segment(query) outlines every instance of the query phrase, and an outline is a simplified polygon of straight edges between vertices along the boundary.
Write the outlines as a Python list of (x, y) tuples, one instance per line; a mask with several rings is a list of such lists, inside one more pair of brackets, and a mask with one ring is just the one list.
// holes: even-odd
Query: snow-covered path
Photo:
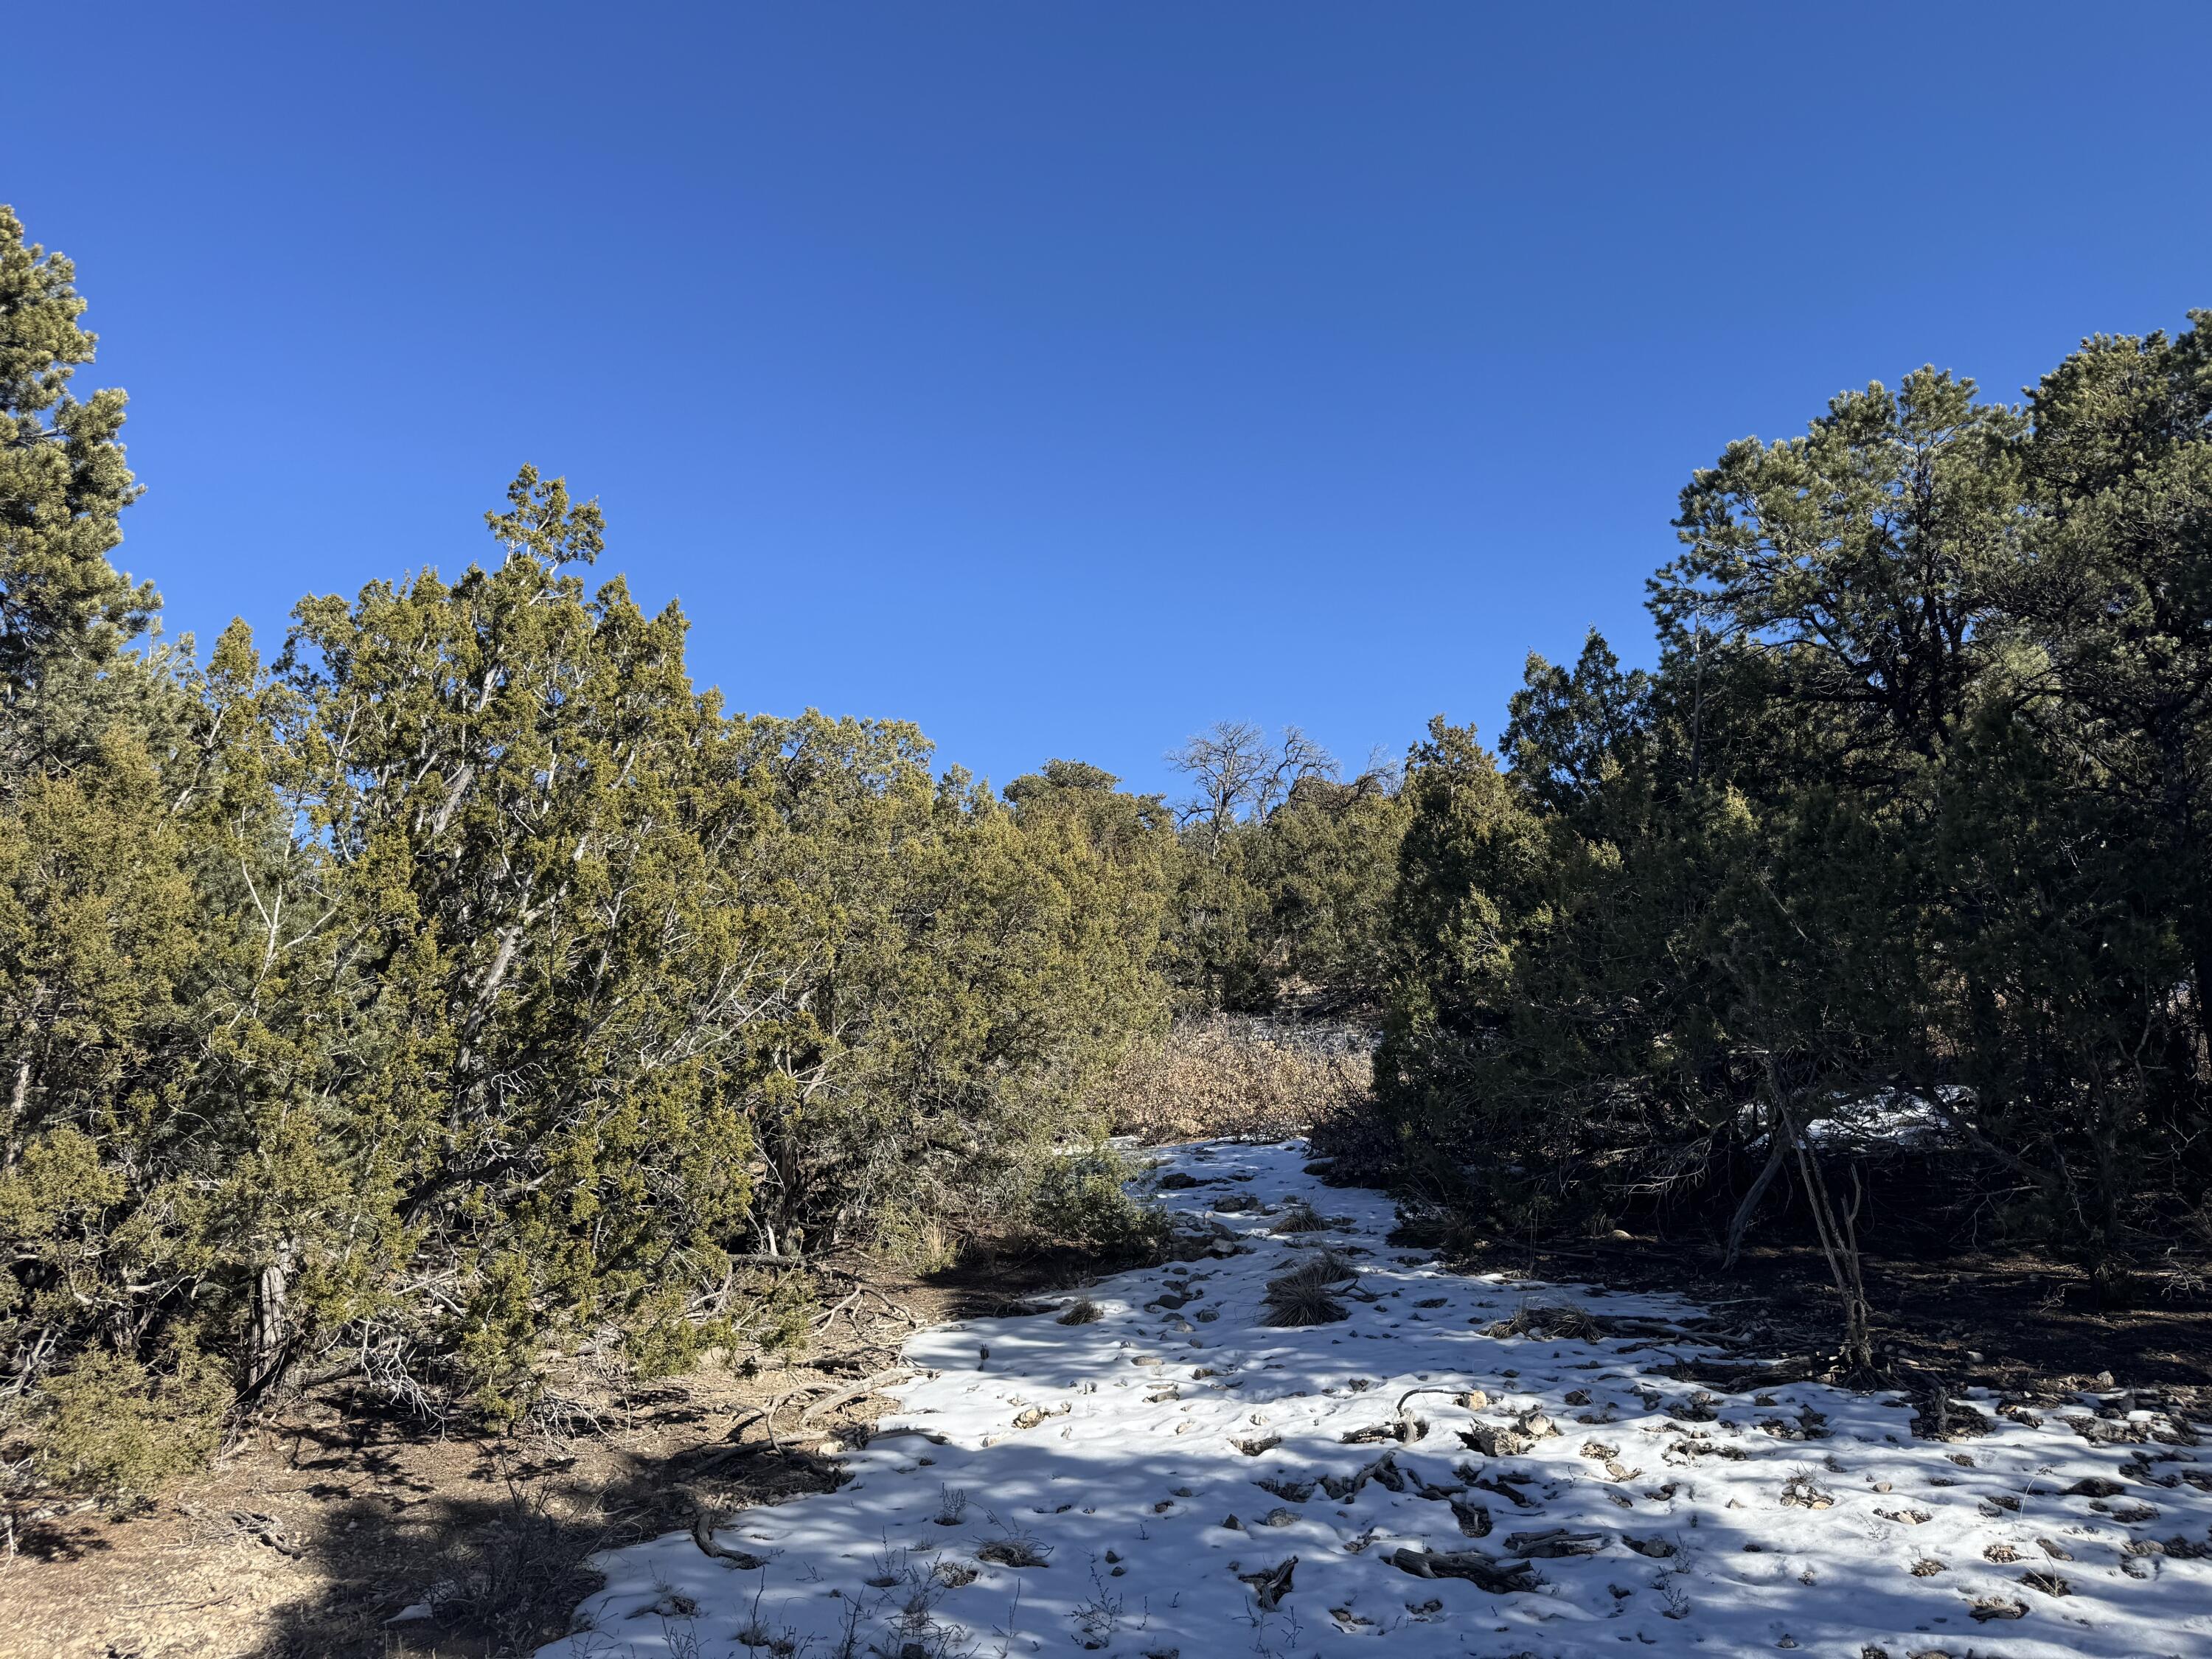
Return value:
[[(1209, 1258), (1120, 1275), (1088, 1291), (1097, 1318), (1073, 1324), (1050, 1312), (937, 1327), (913, 1339), (906, 1357), (928, 1374), (893, 1391), (899, 1402), (838, 1491), (740, 1515), (718, 1541), (763, 1561), (751, 1571), (707, 1558), (681, 1533), (602, 1558), (608, 1585), (579, 1610), (577, 1633), (543, 1651), (562, 1659), (1064, 1654), (1364, 1656), (1563, 1656), (1623, 1651), (2053, 1658), (2212, 1654), (2211, 1504), (2212, 1452), (2172, 1443), (2191, 1433), (2154, 1415), (1990, 1417), (1990, 1433), (1948, 1443), (1912, 1439), (1906, 1401), (1803, 1383), (1754, 1394), (1704, 1393), (1662, 1371), (1698, 1345), (1650, 1331), (1573, 1340), (1486, 1332), (1520, 1312), (1573, 1304), (1618, 1329), (1695, 1315), (1679, 1300), (1455, 1274), (1384, 1243), (1395, 1214), (1381, 1194), (1329, 1188), (1303, 1172), (1304, 1146), (1207, 1144), (1168, 1152), (1169, 1204), (1233, 1232)], [(1264, 1325), (1268, 1283), (1330, 1251), (1344, 1320), (1297, 1329)], [(1328, 1218), (1325, 1231), (1273, 1232), (1301, 1200)]]

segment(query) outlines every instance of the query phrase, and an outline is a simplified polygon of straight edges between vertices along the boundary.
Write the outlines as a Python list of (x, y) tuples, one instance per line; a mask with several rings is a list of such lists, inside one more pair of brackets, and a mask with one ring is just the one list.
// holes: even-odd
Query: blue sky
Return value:
[(165, 590), (172, 632), (246, 617), (272, 646), (296, 597), (488, 551), (477, 519), (524, 459), (602, 499), (616, 568), (652, 603), (678, 595), (693, 621), (694, 672), (740, 708), (902, 716), (998, 782), (1058, 754), (1169, 787), (1162, 751), (1217, 716), (1301, 723), (1348, 759), (1403, 745), (1438, 710), (1495, 734), (1527, 652), (1571, 654), (1593, 623), (1648, 659), (1641, 580), (1671, 554), (1674, 494), (1731, 437), (1797, 431), (1833, 392), (1933, 361), (2009, 398), (2087, 332), (2175, 328), (2212, 298), (2212, 140), (2203, 89), (2212, 6), (1923, 3), (1908, 5), (1017, 4), (35, 7), (11, 14), (0, 188), (38, 239), (76, 258), (102, 349), (92, 380), (130, 389), (131, 459), (147, 484), (121, 562)]

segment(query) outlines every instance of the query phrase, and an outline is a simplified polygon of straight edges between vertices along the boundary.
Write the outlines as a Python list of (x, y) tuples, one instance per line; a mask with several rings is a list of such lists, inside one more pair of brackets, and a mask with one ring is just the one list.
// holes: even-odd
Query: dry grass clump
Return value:
[(1268, 1231), (1275, 1236), (1326, 1231), (1330, 1224), (1311, 1204), (1303, 1200), (1293, 1200), (1285, 1205), (1279, 1217)]
[(1357, 1278), (1359, 1271), (1355, 1262), (1334, 1249), (1314, 1251), (1297, 1265), (1268, 1282), (1269, 1291), (1285, 1285), (1311, 1284), (1332, 1285), (1346, 1283)]
[(1528, 1336), (1547, 1340), (1593, 1340), (1604, 1334), (1600, 1324), (1580, 1309), (1571, 1305), (1551, 1306), (1530, 1304), (1520, 1308), (1510, 1319), (1492, 1322), (1483, 1329), (1483, 1334), (1493, 1338)]
[(1164, 1040), (1133, 1050), (1103, 1085), (1095, 1102), (1109, 1119), (1111, 1132), (1156, 1145), (1216, 1138), (1282, 1139), (1367, 1108), (1372, 1088), (1372, 1060), (1362, 1034), (1227, 1015), (1178, 1022)]
[(1357, 1279), (1358, 1269), (1350, 1260), (1334, 1251), (1323, 1250), (1268, 1282), (1264, 1300), (1267, 1310), (1261, 1323), (1273, 1328), (1294, 1328), (1340, 1322), (1348, 1317), (1348, 1311), (1332, 1292)]
[(1300, 1285), (1270, 1292), (1266, 1303), (1267, 1310), (1260, 1323), (1272, 1328), (1300, 1328), (1340, 1322), (1348, 1317), (1348, 1309), (1332, 1296), (1326, 1285)]

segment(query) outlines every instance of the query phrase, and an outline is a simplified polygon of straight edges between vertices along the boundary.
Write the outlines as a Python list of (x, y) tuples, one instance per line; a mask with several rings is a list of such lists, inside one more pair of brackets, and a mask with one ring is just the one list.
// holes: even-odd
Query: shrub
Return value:
[(133, 1357), (94, 1350), (47, 1382), (32, 1437), (38, 1474), (47, 1485), (110, 1495), (137, 1497), (155, 1496), (178, 1478), (203, 1466), (219, 1446), (231, 1390), (220, 1366), (197, 1354), (177, 1355), (159, 1371), (150, 1372)]
[(1040, 1242), (1068, 1245), (1115, 1257), (1145, 1256), (1156, 1253), (1167, 1237), (1168, 1220), (1158, 1206), (1133, 1196), (1128, 1185), (1139, 1174), (1129, 1160), (1102, 1139), (1079, 1152), (1057, 1155), (1042, 1169), (1030, 1199), (1028, 1220)]
[(1221, 1014), (1180, 1021), (1161, 1039), (1134, 1045), (1093, 1097), (1094, 1107), (1115, 1133), (1154, 1145), (1224, 1137), (1281, 1139), (1338, 1119), (1364, 1115), (1371, 1090), (1373, 1066), (1364, 1032)]

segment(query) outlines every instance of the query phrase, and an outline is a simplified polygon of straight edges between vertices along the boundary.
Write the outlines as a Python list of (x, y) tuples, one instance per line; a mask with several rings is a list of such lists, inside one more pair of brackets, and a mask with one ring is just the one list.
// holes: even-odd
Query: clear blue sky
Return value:
[(452, 571), (489, 550), (477, 518), (526, 459), (603, 500), (614, 568), (692, 617), (694, 672), (740, 708), (902, 715), (995, 781), (1060, 754), (1164, 787), (1163, 750), (1218, 715), (1302, 723), (1347, 758), (1404, 744), (1437, 710), (1496, 732), (1526, 652), (1571, 653), (1591, 623), (1648, 659), (1641, 580), (1671, 555), (1674, 493), (1732, 437), (1797, 431), (1834, 391), (1934, 361), (2010, 397), (2087, 332), (2172, 328), (2212, 299), (2212, 5), (1073, 4), (19, 5), (9, 11), (0, 186), (37, 238), (76, 257), (103, 345), (93, 382), (129, 388), (132, 462), (146, 483), (122, 562), (165, 590), (173, 632), (246, 617), (272, 645), (293, 599), (431, 562)]

